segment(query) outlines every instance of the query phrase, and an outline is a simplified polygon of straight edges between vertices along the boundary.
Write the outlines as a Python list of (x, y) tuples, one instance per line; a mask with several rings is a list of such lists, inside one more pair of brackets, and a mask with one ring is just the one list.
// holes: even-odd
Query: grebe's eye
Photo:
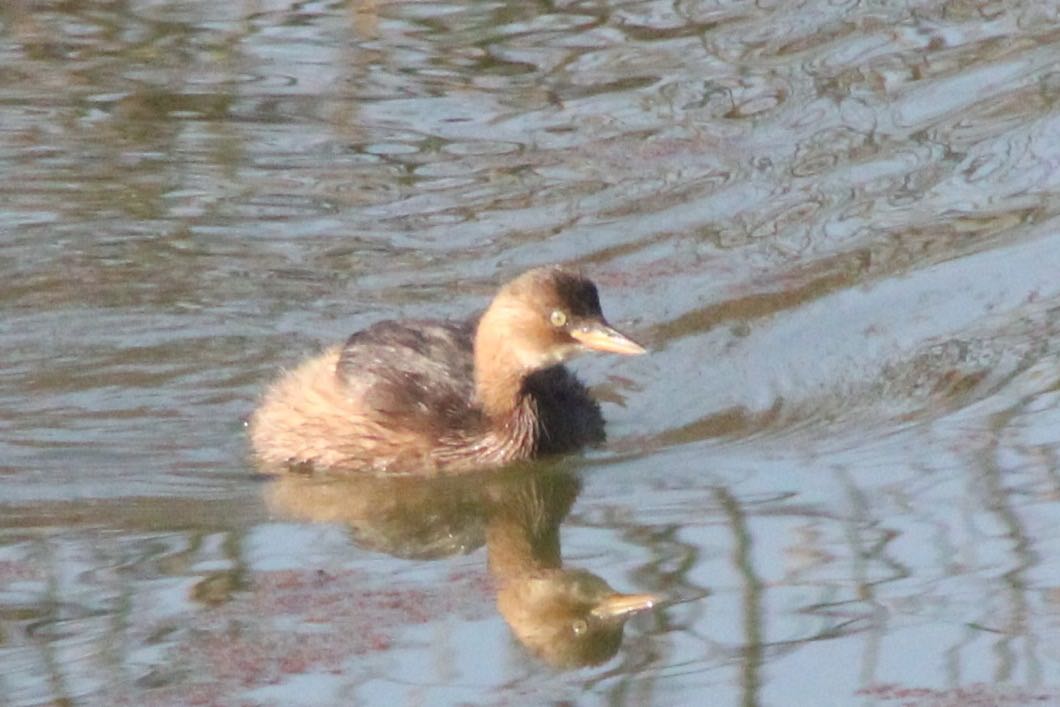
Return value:
[(552, 310), (550, 317), (550, 323), (556, 327), (563, 327), (567, 322), (567, 315), (561, 310)]
[(588, 625), (585, 620), (580, 618), (574, 620), (571, 625), (572, 631), (577, 636), (583, 635), (588, 629)]

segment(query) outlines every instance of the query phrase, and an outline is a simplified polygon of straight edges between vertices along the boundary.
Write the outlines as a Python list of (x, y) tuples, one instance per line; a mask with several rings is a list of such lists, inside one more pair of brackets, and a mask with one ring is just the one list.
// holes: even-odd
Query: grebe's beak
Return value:
[(586, 348), (598, 351), (629, 355), (638, 355), (646, 353), (646, 349), (625, 335), (616, 330), (603, 321), (589, 322), (571, 328), (569, 333), (578, 343)]
[(617, 593), (605, 597), (601, 600), (597, 604), (590, 612), (599, 619), (610, 619), (625, 618), (633, 614), (650, 609), (660, 602), (660, 597), (652, 594), (623, 594)]

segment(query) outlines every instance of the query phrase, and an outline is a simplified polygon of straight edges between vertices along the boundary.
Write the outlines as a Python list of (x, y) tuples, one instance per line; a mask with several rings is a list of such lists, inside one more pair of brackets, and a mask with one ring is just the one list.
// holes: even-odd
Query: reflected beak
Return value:
[(637, 355), (647, 353), (646, 349), (604, 322), (593, 322), (572, 328), (569, 333), (583, 347), (598, 351), (629, 355)]
[(620, 594), (616, 593), (603, 598), (591, 611), (594, 616), (601, 619), (609, 619), (626, 618), (633, 614), (650, 609), (661, 601), (661, 597), (651, 594)]

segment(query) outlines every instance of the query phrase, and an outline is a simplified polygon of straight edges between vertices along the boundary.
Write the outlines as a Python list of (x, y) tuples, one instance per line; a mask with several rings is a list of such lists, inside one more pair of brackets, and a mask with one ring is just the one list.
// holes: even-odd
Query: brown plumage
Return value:
[(250, 422), (250, 437), (257, 456), (269, 466), (294, 465), (404, 473), (451, 473), (571, 450), (603, 440), (603, 420), (584, 386), (560, 363), (587, 349), (627, 354), (644, 353), (644, 349), (608, 325), (601, 312), (596, 288), (590, 280), (558, 267), (532, 269), (504, 286), (481, 316), (464, 322), (419, 321), (383, 321), (351, 336), (344, 346), (331, 348), (286, 374), (269, 388)]

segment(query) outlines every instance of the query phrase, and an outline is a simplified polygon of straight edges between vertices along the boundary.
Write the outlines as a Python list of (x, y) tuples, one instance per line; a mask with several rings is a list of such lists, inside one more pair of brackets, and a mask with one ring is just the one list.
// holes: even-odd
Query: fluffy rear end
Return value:
[(378, 420), (363, 407), (362, 395), (335, 375), (342, 347), (333, 347), (288, 372), (268, 388), (260, 405), (251, 418), (249, 428), (250, 439), (256, 455), (270, 471), (279, 471), (291, 466), (306, 464), (316, 467), (343, 468), (350, 470), (386, 470), (400, 460), (406, 464), (424, 463), (423, 440), (394, 430), (382, 430)]

